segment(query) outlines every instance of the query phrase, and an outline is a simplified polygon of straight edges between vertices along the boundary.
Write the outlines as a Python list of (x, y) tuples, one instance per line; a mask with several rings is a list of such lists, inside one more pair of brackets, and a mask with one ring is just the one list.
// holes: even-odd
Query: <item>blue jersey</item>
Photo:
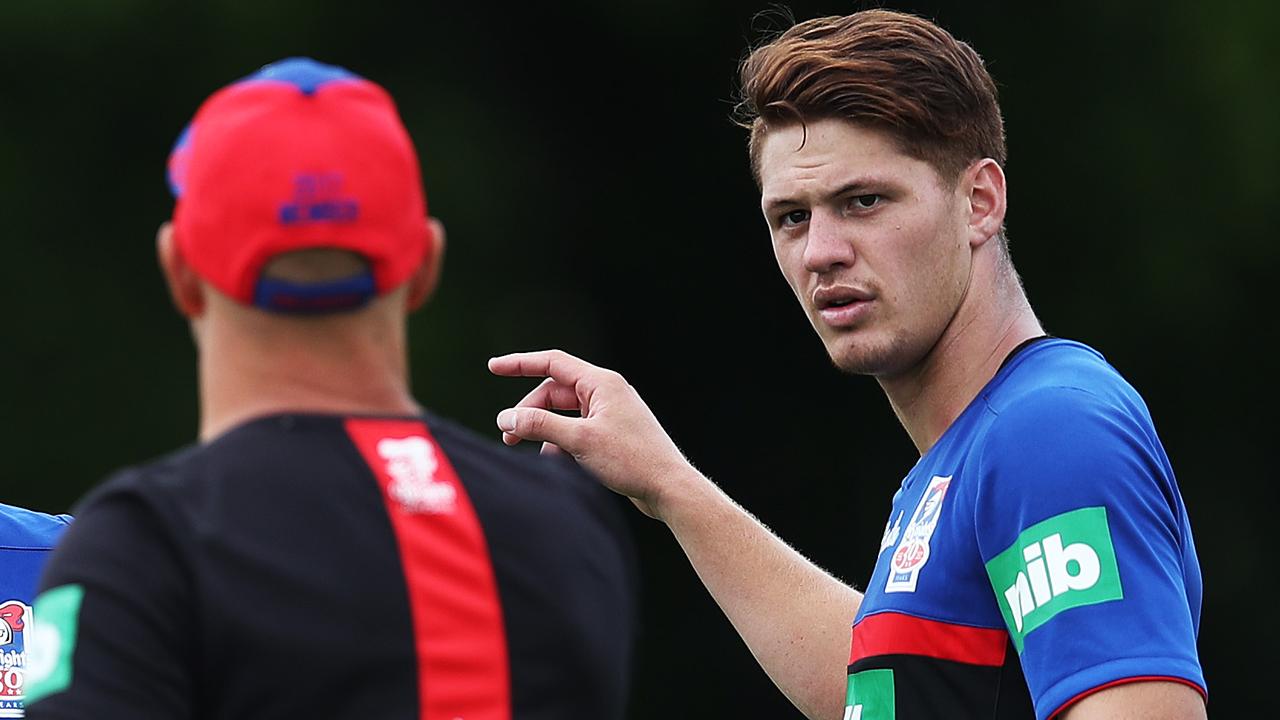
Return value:
[(53, 516), (0, 504), (0, 718), (19, 718), (23, 716), (22, 702), (26, 659), (26, 640), (32, 619), (31, 606), (43, 564), (54, 544), (71, 519), (65, 515)]
[(1049, 718), (1099, 688), (1141, 679), (1173, 680), (1205, 691), (1196, 645), (1201, 603), (1201, 577), (1187, 515), (1170, 465), (1142, 399), (1096, 351), (1075, 342), (1045, 338), (1016, 353), (912, 469), (894, 498), (878, 559), (853, 628), (846, 718)]

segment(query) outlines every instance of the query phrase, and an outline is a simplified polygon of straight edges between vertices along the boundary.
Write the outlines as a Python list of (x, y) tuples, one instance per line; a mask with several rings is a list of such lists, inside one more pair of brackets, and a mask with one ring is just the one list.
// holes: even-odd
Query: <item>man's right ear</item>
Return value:
[(175, 307), (186, 319), (195, 319), (203, 315), (207, 302), (204, 285), (182, 256), (177, 246), (171, 222), (164, 222), (157, 231), (157, 257)]

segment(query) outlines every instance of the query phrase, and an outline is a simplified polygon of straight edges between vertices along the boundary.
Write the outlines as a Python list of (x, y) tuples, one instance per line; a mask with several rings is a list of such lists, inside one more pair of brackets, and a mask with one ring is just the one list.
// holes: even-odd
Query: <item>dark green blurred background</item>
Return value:
[[(391, 90), (420, 149), (431, 208), (449, 227), (449, 259), (437, 299), (413, 320), (414, 383), (422, 401), (493, 437), (492, 417), (529, 385), (487, 376), (485, 358), (504, 351), (560, 346), (621, 370), (640, 389), (686, 452), (733, 496), (817, 562), (854, 584), (866, 582), (891, 494), (916, 457), (874, 381), (834, 372), (777, 270), (744, 158), (744, 134), (728, 121), (736, 62), (759, 26), (760, 3), (645, 1), (530, 3), (497, 11), (488, 3), (164, 2), (157, 0), (4, 0), (0, 8), (0, 216), (3, 230), (5, 463), (0, 499), (62, 512), (108, 472), (191, 441), (196, 425), (193, 353), (183, 322), (171, 311), (153, 259), (153, 231), (172, 209), (163, 172), (170, 145), (203, 96), (267, 62), (296, 53), (347, 66)], [(1275, 330), (1272, 309), (1280, 187), (1280, 5), (1177, 1), (1141, 4), (1083, 0), (1068, 4), (969, 2), (894, 5), (933, 17), (981, 51), (1000, 87), (1009, 138), (1010, 230), (1014, 254), (1038, 313), (1050, 332), (1094, 344), (1145, 394), (1179, 477), (1197, 536), (1206, 589), (1200, 644), (1216, 717), (1240, 716), (1267, 701), (1274, 671), (1276, 562), (1266, 527), (1276, 524), (1276, 471), (1263, 458), (1276, 426), (1275, 361), (1263, 341)], [(755, 664), (662, 527), (632, 512), (646, 586), (632, 717), (798, 717)], [(849, 3), (793, 3), (798, 18), (851, 11)]]

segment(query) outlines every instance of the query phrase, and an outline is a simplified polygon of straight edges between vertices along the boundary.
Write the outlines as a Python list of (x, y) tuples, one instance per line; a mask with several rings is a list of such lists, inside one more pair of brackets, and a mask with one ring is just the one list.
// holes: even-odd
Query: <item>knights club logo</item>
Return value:
[(386, 471), (390, 478), (388, 495), (409, 512), (448, 513), (454, 509), (457, 491), (448, 481), (437, 477), (441, 466), (434, 445), (424, 437), (413, 436), (400, 439), (386, 438), (377, 442), (376, 451), (386, 464)]
[(27, 657), (25, 639), (32, 622), (32, 610), (30, 606), (18, 600), (8, 600), (0, 603), (0, 718), (23, 718), (24, 672)]
[(907, 526), (902, 533), (902, 538), (891, 558), (885, 592), (914, 592), (920, 572), (930, 558), (930, 543), (938, 522), (943, 501), (951, 482), (952, 476), (934, 476), (921, 498)]

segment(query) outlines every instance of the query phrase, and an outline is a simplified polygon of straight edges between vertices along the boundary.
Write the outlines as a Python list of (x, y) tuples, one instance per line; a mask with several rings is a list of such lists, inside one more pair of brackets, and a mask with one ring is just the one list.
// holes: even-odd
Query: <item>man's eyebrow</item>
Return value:
[(858, 193), (864, 193), (872, 186), (882, 182), (875, 178), (866, 177), (857, 179), (847, 183), (826, 196), (827, 200), (847, 195)]
[(777, 197), (775, 198), (766, 198), (762, 204), (766, 213), (782, 207), (797, 206), (801, 203), (793, 199), (786, 197)]
[[(882, 182), (874, 177), (861, 177), (846, 183), (835, 190), (822, 196), (822, 201), (826, 202), (842, 196), (860, 192), (864, 192), (872, 186)], [(766, 198), (763, 202), (763, 208), (767, 213), (782, 207), (805, 205), (800, 200), (785, 196)]]

